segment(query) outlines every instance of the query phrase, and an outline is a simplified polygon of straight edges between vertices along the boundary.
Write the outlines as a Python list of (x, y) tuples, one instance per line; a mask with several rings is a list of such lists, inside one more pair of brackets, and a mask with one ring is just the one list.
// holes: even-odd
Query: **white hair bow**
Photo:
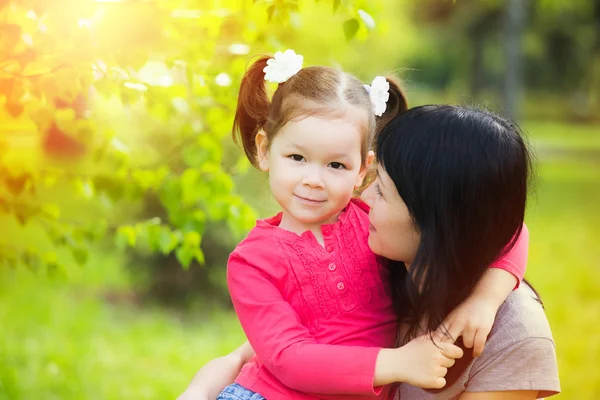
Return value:
[(363, 85), (369, 94), (373, 107), (374, 114), (377, 116), (381, 116), (385, 112), (389, 98), (389, 83), (384, 76), (378, 76), (372, 81), (371, 85)]
[(286, 81), (301, 70), (304, 56), (296, 54), (294, 50), (289, 49), (282, 53), (279, 51), (275, 53), (274, 57), (267, 60), (267, 65), (262, 71), (266, 73), (264, 79), (270, 82), (277, 83), (281, 83)]

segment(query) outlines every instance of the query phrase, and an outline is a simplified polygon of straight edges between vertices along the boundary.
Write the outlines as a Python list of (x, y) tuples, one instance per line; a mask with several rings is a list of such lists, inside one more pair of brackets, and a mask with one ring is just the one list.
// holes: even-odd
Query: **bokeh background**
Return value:
[(402, 80), (412, 105), (441, 102), (482, 105), (515, 118), (526, 133), (537, 160), (527, 217), (531, 238), (527, 278), (540, 290), (555, 337), (564, 399), (600, 399), (600, 268), (600, 0), (517, 0), (255, 0), (0, 0), (0, 365), (0, 399), (164, 399), (179, 396), (201, 364), (236, 347), (244, 338), (229, 303), (223, 277), (227, 255), (257, 219), (277, 211), (264, 177), (251, 169), (231, 140), (231, 125), (240, 79), (252, 55), (291, 48), (305, 56), (305, 65), (338, 65), (369, 83), (375, 75), (394, 74)]

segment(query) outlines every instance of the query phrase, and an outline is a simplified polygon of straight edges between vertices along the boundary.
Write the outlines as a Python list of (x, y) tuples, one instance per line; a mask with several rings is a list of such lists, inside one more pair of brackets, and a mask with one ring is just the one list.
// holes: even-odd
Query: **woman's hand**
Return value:
[(490, 332), (494, 323), (496, 314), (498, 309), (498, 305), (496, 301), (483, 298), (469, 298), (450, 313), (436, 333), (438, 337), (449, 336), (448, 340), (456, 341), (462, 335), (464, 346), (468, 348), (473, 348), (473, 356), (478, 357), (482, 352)]
[(437, 330), (436, 335), (442, 337), (450, 335), (450, 340), (455, 341), (462, 335), (465, 347), (473, 349), (473, 356), (478, 357), (482, 353), (489, 334), (493, 326), (498, 309), (515, 287), (518, 282), (516, 277), (512, 273), (496, 268), (489, 268), (469, 298), (452, 311)]
[(377, 359), (374, 385), (379, 386), (395, 382), (405, 382), (418, 387), (439, 389), (446, 385), (445, 376), (449, 368), (454, 364), (456, 359), (463, 357), (463, 351), (457, 346), (448, 342), (435, 340), (431, 335), (424, 335), (414, 339), (402, 347), (395, 349), (385, 349), (381, 350)]

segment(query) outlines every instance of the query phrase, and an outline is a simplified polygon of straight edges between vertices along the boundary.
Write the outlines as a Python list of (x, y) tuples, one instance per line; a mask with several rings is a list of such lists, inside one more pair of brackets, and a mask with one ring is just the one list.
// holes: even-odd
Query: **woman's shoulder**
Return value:
[[(429, 400), (456, 398), (463, 392), (491, 392), (519, 390), (539, 390), (539, 397), (547, 397), (560, 392), (560, 387), (554, 341), (544, 309), (537, 295), (527, 284), (523, 283), (519, 288), (511, 293), (498, 311), (494, 325), (486, 343), (483, 353), (477, 358), (465, 358), (463, 362), (458, 361), (455, 366), (448, 371), (448, 385), (440, 391), (428, 391), (407, 385), (400, 385), (400, 393), (402, 398)], [(466, 351), (464, 357), (469, 357), (470, 352)]]
[(481, 356), (473, 360), (466, 383), (467, 391), (539, 390), (541, 397), (546, 397), (560, 392), (555, 346), (550, 327), (541, 301), (538, 296), (527, 284), (523, 283), (517, 290), (513, 291), (499, 309), (493, 327)]
[(485, 350), (492, 352), (520, 341), (534, 338), (541, 339), (545, 339), (553, 342), (552, 333), (545, 312), (542, 301), (538, 295), (533, 291), (529, 285), (522, 283), (520, 287), (512, 292), (498, 310), (494, 325), (488, 339)]

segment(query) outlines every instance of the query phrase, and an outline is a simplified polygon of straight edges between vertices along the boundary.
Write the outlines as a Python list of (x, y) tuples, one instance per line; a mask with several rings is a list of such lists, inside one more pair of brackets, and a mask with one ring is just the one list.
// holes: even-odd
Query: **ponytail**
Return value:
[[(386, 80), (389, 84), (389, 98), (386, 104), (386, 110), (379, 118), (377, 116), (375, 134), (372, 146), (375, 146), (380, 132), (395, 118), (408, 110), (408, 105), (406, 96), (395, 78), (386, 77)], [(366, 175), (361, 186), (357, 189), (356, 189), (354, 194), (358, 196), (374, 181), (377, 175), (377, 163), (373, 163)]]
[(385, 126), (395, 118), (408, 110), (408, 106), (407, 99), (397, 80), (394, 78), (386, 77), (386, 79), (389, 84), (389, 98), (386, 107), (386, 111), (377, 119), (376, 137)]
[(268, 56), (262, 56), (252, 64), (246, 72), (241, 82), (236, 112), (233, 124), (233, 140), (237, 145), (242, 146), (249, 161), (255, 166), (257, 166), (257, 158), (255, 144), (255, 140), (256, 136), (260, 130), (266, 123), (268, 119), (269, 107), (270, 103), (267, 94), (263, 70), (267, 65)]

